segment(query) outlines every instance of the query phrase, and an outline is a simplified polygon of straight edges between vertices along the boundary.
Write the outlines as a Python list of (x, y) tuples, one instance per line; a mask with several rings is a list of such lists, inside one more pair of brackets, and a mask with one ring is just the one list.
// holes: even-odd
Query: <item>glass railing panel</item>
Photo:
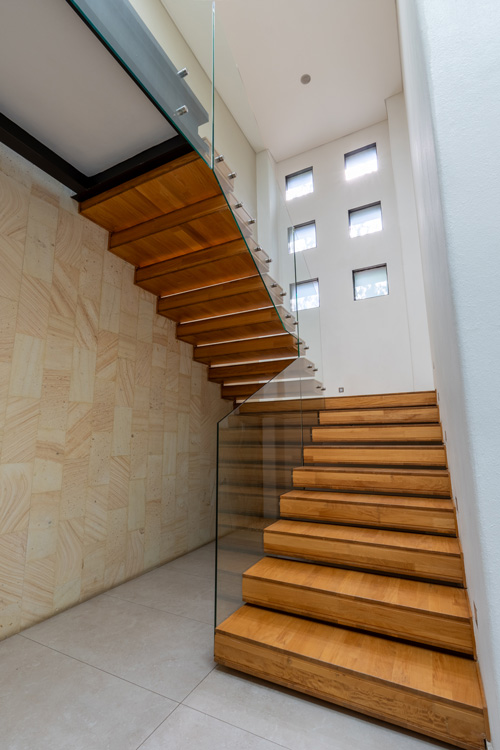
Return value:
[[(157, 2), (149, 0), (67, 0), (100, 38), (119, 62), (131, 75), (149, 98), (179, 133), (183, 135), (208, 164), (212, 165), (213, 157), (211, 146), (213, 139), (213, 88), (212, 84), (213, 40), (213, 22), (212, 3), (195, 0), (164, 0)], [(190, 20), (196, 19), (196, 57), (183, 35), (182, 28), (191, 28)]]
[[(286, 254), (286, 234), (290, 219), (285, 203), (278, 189), (274, 175), (270, 175), (270, 181), (265, 185), (265, 179), (259, 180), (256, 167), (256, 153), (262, 140), (258, 126), (251, 108), (228, 42), (220, 15), (216, 10), (214, 42), (214, 171), (249, 251), (253, 257), (258, 271), (268, 291), (270, 300), (275, 307), (285, 330), (295, 335), (297, 329), (294, 317), (289, 309), (290, 267)], [(226, 103), (231, 105), (231, 112)]]
[(292, 470), (303, 463), (303, 445), (310, 440), (311, 419), (317, 419), (317, 413), (302, 412), (304, 400), (311, 396), (317, 396), (315, 380), (306, 358), (299, 358), (221, 421), (218, 428), (217, 544), (217, 572), (216, 625), (242, 605), (242, 574), (264, 555), (263, 542), (263, 530), (279, 517), (279, 496), (292, 488)]
[[(294, 280), (292, 284), (290, 293), (292, 310), (297, 319), (297, 327), (300, 340), (300, 356), (304, 356), (314, 364), (315, 378), (323, 384), (323, 366), (320, 313), (321, 307), (321, 294), (328, 292), (320, 288), (318, 276), (314, 269), (309, 253), (314, 253), (313, 249), (300, 249), (300, 242), (296, 241), (295, 234), (292, 229), (289, 233), (290, 237), (290, 247), (289, 251), (294, 263)], [(323, 385), (318, 388), (317, 395), (324, 395)]]

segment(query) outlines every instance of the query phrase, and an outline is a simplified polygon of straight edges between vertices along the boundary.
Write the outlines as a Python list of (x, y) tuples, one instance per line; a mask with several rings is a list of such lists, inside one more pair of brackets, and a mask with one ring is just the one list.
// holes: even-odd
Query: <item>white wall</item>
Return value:
[(500, 748), (500, 508), (499, 495), (500, 417), (500, 296), (497, 289), (500, 272), (500, 153), (498, 145), (498, 125), (500, 118), (500, 6), (496, 0), (439, 0), (399, 0), (398, 5), (404, 78), (432, 351), (454, 493), (458, 503), (458, 517), (470, 598), (477, 608), (476, 641), (488, 706), (494, 746)]
[[(415, 274), (420, 265), (418, 239), (410, 232), (403, 237), (403, 253), (399, 214), (408, 213), (412, 195), (397, 202), (391, 153), (394, 138), (405, 125), (400, 110), (391, 113), (391, 133), (387, 120), (277, 164), (277, 175), (283, 188), (287, 174), (312, 166), (314, 177), (314, 193), (288, 202), (294, 225), (316, 219), (318, 247), (301, 253), (300, 263), (308, 263), (308, 278), (319, 277), (321, 306), (319, 317), (316, 310), (301, 313), (301, 337), (318, 341), (318, 317), (322, 344), (322, 379), (327, 388), (326, 395), (338, 395), (338, 387), (345, 387), (344, 395), (433, 389), (433, 383), (421, 272)], [(388, 296), (354, 302), (352, 270), (387, 263), (389, 287)], [(376, 202), (382, 203), (383, 231), (351, 239), (348, 232), (348, 209)], [(346, 182), (344, 171), (344, 154), (376, 142), (380, 166), (377, 172)], [(397, 145), (397, 159), (405, 158), (403, 131)], [(404, 190), (407, 186), (400, 177), (401, 167), (398, 172), (398, 187)], [(315, 359), (312, 346), (311, 358)]]
[[(187, 66), (189, 73), (186, 81), (211, 117), (212, 107), (212, 88), (210, 80), (163, 5), (159, 0), (131, 0), (132, 5), (165, 50), (170, 59), (180, 69)], [(251, 146), (221, 98), (216, 93), (215, 106), (215, 147), (219, 153), (223, 153), (227, 163), (238, 175), (234, 187), (238, 199), (243, 201), (250, 214), (254, 215), (257, 209), (255, 152)], [(207, 15), (206, 23), (201, 27), (204, 33), (200, 32), (200, 54), (211, 46), (211, 4), (206, 3), (198, 9)], [(211, 140), (211, 122), (200, 129), (200, 135)], [(183, 127), (180, 119), (178, 125)]]

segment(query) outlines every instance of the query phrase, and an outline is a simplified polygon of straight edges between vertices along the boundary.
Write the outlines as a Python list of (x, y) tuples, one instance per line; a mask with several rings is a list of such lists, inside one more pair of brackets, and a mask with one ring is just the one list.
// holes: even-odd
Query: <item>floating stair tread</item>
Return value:
[(396, 578), (357, 571), (268, 557), (264, 557), (243, 574), (245, 578), (263, 579), (278, 582), (299, 588), (338, 594), (347, 597), (381, 603), (411, 611), (425, 611), (470, 623), (470, 613), (465, 589), (432, 583)]
[(349, 426), (317, 427), (314, 431), (312, 437), (314, 443), (327, 443), (331, 442), (346, 443), (381, 442), (442, 442), (442, 433), (441, 424), (398, 424)]
[(220, 193), (220, 189), (214, 176), (201, 157), (195, 151), (159, 167), (80, 203), (80, 213), (109, 231), (119, 231), (178, 209), (197, 201), (211, 197)]
[(292, 490), (281, 497), (285, 499), (293, 499), (311, 502), (338, 504), (355, 504), (359, 506), (383, 506), (393, 508), (410, 508), (424, 511), (428, 510), (439, 511), (445, 513), (454, 513), (453, 501), (448, 498), (409, 497), (392, 495), (365, 494), (315, 491)]
[(423, 391), (419, 392), (406, 392), (387, 394), (381, 394), (350, 396), (329, 397), (325, 398), (325, 409), (348, 409), (378, 407), (431, 406), (437, 404), (437, 397), (435, 391)]
[(431, 552), (435, 554), (454, 556), (460, 558), (461, 554), (458, 539), (449, 537), (405, 532), (391, 530), (373, 529), (362, 527), (315, 523), (280, 519), (266, 529), (267, 534), (275, 534), (306, 537), (317, 539), (346, 541), (355, 544), (372, 545), (396, 549)]
[(444, 446), (388, 446), (384, 445), (370, 446), (355, 446), (351, 445), (323, 446), (312, 445), (304, 448), (304, 463), (309, 464), (324, 463), (337, 464), (371, 464), (427, 466), (446, 466), (446, 450)]
[(329, 411), (325, 410), (320, 412), (320, 425), (341, 424), (352, 424), (363, 423), (380, 424), (389, 422), (416, 423), (424, 423), (439, 422), (439, 409), (435, 406), (425, 406), (421, 407), (417, 407), (366, 409), (354, 409)]
[(294, 469), (294, 487), (315, 487), (327, 489), (351, 490), (400, 494), (436, 495), (443, 497), (449, 497), (451, 492), (451, 485), (448, 471), (444, 469), (435, 469), (403, 468), (399, 467), (393, 468), (380, 467), (372, 468), (363, 467), (321, 466), (303, 466)]
[(485, 711), (476, 663), (469, 659), (350, 630), (256, 607), (245, 605), (223, 622), (216, 630), (215, 658), (220, 663), (368, 714), (469, 748), (483, 748), (486, 731)]
[(282, 519), (269, 526), (264, 533), (264, 549), (266, 553), (309, 561), (383, 572), (394, 575), (402, 575), (463, 585), (464, 574), (459, 544), (456, 538), (386, 529), (286, 520)]
[(280, 497), (280, 514), (282, 518), (365, 526), (373, 526), (441, 534), (456, 535), (457, 531), (453, 502), (449, 499), (389, 496), (369, 494), (293, 490)]

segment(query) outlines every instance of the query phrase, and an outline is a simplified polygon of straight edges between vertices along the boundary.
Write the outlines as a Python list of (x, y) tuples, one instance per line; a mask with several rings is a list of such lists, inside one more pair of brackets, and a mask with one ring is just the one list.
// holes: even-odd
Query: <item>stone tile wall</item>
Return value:
[(220, 400), (220, 387), (207, 381), (206, 367), (192, 361), (192, 347), (175, 339), (175, 324), (155, 314), (155, 297), (133, 286), (133, 267), (107, 252), (107, 233), (79, 215), (69, 191), (0, 144), (0, 639), (209, 541), (214, 535), (215, 513), (216, 421), (229, 411), (228, 402)]

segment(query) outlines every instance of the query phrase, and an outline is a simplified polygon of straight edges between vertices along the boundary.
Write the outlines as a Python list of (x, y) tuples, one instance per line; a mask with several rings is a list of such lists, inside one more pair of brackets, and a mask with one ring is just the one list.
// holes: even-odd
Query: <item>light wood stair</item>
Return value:
[[(291, 455), (297, 456), (297, 435), (302, 443), (302, 464), (292, 468), (293, 487), (280, 495), (279, 520), (268, 519), (263, 528), (263, 557), (242, 574), (243, 605), (216, 628), (215, 657), (219, 663), (425, 734), (469, 750), (482, 748), (489, 733), (487, 715), (475, 653), (473, 630), (448, 469), (435, 392), (424, 392), (279, 402), (243, 404), (234, 423), (246, 437), (235, 447), (229, 426), (226, 446), (235, 460), (230, 494), (226, 498), (228, 508), (237, 513), (238, 490), (248, 483), (258, 497), (260, 483), (272, 466), (272, 452), (276, 453), (275, 468), (285, 465), (288, 443)], [(256, 460), (271, 447), (265, 461), (250, 472), (249, 458)]]
[(253, 220), (232, 194), (233, 182), (229, 168), (222, 159), (217, 162), (217, 176), (194, 151), (80, 203), (80, 213), (110, 231), (109, 250), (135, 266), (135, 285), (157, 296), (157, 312), (176, 322), (178, 338), (194, 346), (193, 359), (209, 366), (208, 378), (222, 385), (221, 396), (234, 401), (241, 401), (254, 393), (297, 358), (299, 341), (296, 335), (296, 320), (282, 305), (286, 293), (269, 274), (271, 259), (252, 237)]

